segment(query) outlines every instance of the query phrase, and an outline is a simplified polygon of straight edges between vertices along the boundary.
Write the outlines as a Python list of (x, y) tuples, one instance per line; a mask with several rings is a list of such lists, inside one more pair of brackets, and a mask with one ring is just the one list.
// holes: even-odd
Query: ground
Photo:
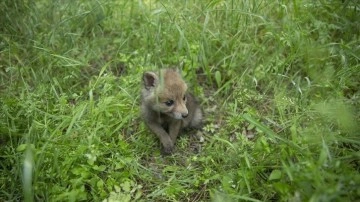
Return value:
[[(128, 1), (117, 0), (63, 1), (35, 1), (5, 0), (0, 3), (0, 150), (0, 200), (5, 201), (247, 201), (354, 201), (360, 199), (359, 151), (360, 87), (360, 8), (356, 0), (334, 0), (317, 2), (308, 0), (278, 1), (189, 0), (185, 1), (150, 0)], [(139, 112), (141, 78), (144, 71), (182, 64), (181, 71), (191, 90), (199, 99), (205, 114), (204, 126), (201, 132), (204, 142), (195, 137), (196, 131), (185, 131), (177, 142), (175, 154), (162, 157), (159, 142), (142, 121)]]

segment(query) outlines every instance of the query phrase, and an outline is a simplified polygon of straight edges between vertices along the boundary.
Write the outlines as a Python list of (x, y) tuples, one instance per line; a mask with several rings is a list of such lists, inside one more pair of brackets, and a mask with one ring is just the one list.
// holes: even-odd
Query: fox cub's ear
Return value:
[(158, 82), (158, 76), (153, 72), (145, 72), (143, 75), (143, 79), (144, 85), (146, 89), (149, 89), (156, 86)]

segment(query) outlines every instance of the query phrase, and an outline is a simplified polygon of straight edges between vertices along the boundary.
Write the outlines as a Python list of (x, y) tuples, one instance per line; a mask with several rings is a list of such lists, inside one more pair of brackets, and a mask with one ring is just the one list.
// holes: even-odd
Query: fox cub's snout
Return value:
[(172, 150), (177, 136), (180, 129), (188, 126), (195, 127), (199, 126), (202, 118), (202, 112), (193, 96), (187, 92), (188, 87), (177, 69), (163, 69), (158, 72), (145, 72), (143, 76), (142, 102), (141, 109), (144, 120), (149, 127), (160, 139), (163, 145), (165, 153), (170, 153)]

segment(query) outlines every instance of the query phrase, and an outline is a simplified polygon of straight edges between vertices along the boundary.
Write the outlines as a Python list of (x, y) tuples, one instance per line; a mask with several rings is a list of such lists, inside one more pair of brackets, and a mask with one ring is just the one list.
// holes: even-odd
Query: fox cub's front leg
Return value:
[(160, 140), (160, 141), (163, 146), (163, 148), (162, 153), (166, 155), (170, 154), (173, 152), (174, 146), (174, 142), (170, 136), (165, 130), (163, 127), (162, 127), (157, 123), (152, 122), (148, 122), (147, 124), (150, 129), (155, 133)]
[(171, 139), (174, 144), (175, 144), (177, 136), (178, 136), (181, 126), (182, 122), (179, 120), (175, 120), (171, 122), (169, 126), (169, 134)]

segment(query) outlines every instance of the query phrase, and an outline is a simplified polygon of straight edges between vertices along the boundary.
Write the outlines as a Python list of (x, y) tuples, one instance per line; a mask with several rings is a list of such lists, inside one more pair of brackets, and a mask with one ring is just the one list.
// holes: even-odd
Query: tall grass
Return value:
[[(201, 1), (76, 1), (5, 1), (0, 2), (0, 95), (0, 165), (0, 198), (5, 201), (17, 200), (34, 201), (79, 201), (83, 200), (148, 201), (354, 201), (360, 196), (359, 157), (359, 136), (360, 104), (359, 100), (360, 56), (359, 42), (360, 18), (358, 1), (322, 1), (316, 2), (305, 0), (283, 1), (243, 1), (223, 0)], [(189, 136), (180, 136), (175, 154), (169, 157), (161, 157), (159, 142), (142, 123), (138, 111), (142, 71), (176, 65), (183, 62), (182, 72), (192, 90), (200, 99), (206, 115), (202, 132), (205, 138), (203, 143)]]

